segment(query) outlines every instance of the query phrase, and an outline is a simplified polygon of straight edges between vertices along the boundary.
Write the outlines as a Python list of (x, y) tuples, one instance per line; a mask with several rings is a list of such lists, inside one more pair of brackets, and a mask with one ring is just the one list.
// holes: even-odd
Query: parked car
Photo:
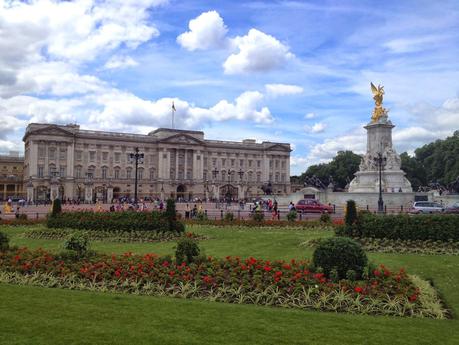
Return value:
[(295, 207), (298, 212), (308, 213), (333, 213), (334, 210), (333, 207), (319, 202), (317, 200), (311, 199), (302, 199), (304, 200), (299, 200)]
[(452, 205), (448, 207), (443, 211), (446, 213), (452, 213), (459, 214), (459, 202), (457, 202)]
[(435, 202), (423, 201), (419, 201), (414, 203), (410, 211), (410, 213), (418, 214), (429, 213), (439, 213), (444, 212), (445, 209), (443, 205), (440, 204)]

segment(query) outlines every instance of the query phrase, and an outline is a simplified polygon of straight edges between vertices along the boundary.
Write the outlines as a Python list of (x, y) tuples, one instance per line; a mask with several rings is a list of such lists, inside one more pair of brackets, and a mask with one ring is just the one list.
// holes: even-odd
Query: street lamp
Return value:
[(231, 181), (231, 177), (232, 171), (229, 169), (227, 173), (228, 175), (228, 183), (232, 182)]
[(129, 161), (131, 164), (135, 162), (135, 183), (134, 200), (134, 204), (137, 204), (137, 197), (138, 177), (138, 164), (143, 164), (144, 155), (143, 153), (139, 153), (139, 149), (137, 146), (134, 150), (134, 153), (130, 153), (129, 156)]
[(214, 181), (216, 179), (219, 172), (217, 168), (215, 167), (213, 171), (212, 172)]
[(384, 166), (386, 162), (386, 158), (381, 155), (383, 154), (379, 153), (378, 153), (376, 157), (374, 157), (374, 162), (378, 165), (379, 177), (379, 190), (378, 209), (378, 213), (384, 213), (384, 204), (382, 196), (382, 174), (383, 166)]

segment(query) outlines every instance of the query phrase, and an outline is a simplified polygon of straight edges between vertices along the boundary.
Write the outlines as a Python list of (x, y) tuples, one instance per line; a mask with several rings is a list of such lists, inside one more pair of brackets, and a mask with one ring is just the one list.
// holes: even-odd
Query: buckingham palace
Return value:
[(265, 141), (258, 143), (252, 139), (247, 139), (240, 142), (204, 139), (204, 132), (198, 131), (160, 128), (151, 132), (147, 135), (85, 130), (74, 124), (64, 125), (31, 123), (27, 127), (23, 140), (25, 145), (24, 154), (24, 186), (29, 201), (38, 201), (58, 198), (91, 202), (97, 200), (110, 201), (123, 197), (134, 197), (135, 164), (130, 158), (137, 148), (143, 158), (138, 166), (137, 174), (139, 198), (181, 198), (189, 201), (194, 198), (208, 199), (243, 199), (252, 198), (265, 194), (285, 194), (290, 192), (290, 144)]

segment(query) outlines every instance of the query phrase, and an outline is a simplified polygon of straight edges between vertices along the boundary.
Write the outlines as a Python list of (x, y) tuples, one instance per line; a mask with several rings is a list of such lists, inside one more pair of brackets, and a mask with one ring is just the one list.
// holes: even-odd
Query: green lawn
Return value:
[[(245, 305), (234, 305), (192, 300), (126, 295), (122, 295), (51, 289), (27, 286), (17, 286), (2, 284), (0, 288), (0, 344), (459, 344), (459, 322), (455, 320), (438, 320), (364, 316), (316, 312)], [(194, 227), (192, 231), (212, 237), (201, 244), (208, 255), (223, 256), (229, 255), (252, 256), (274, 259), (283, 259), (311, 257), (311, 249), (298, 246), (307, 239), (333, 235), (319, 230), (284, 229), (231, 230), (226, 228)], [(433, 280), (450, 307), (457, 313), (459, 309), (459, 256), (432, 256), (381, 254), (371, 254), (370, 259), (394, 268), (405, 267), (408, 271)], [(138, 253), (152, 252), (164, 254), (173, 252), (174, 243), (144, 244), (125, 244), (93, 242), (92, 249), (109, 253), (131, 251)], [(8, 228), (0, 229), (9, 233), (14, 245), (60, 250), (61, 241), (38, 240), (24, 239), (19, 235), (28, 228)]]

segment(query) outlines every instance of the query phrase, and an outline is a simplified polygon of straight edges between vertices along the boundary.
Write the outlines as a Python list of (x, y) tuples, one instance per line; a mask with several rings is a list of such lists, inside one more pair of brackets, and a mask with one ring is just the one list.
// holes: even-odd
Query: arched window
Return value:
[(132, 175), (131, 177), (132, 172), (132, 168), (127, 168), (126, 171), (126, 179), (131, 179)]
[(143, 173), (144, 169), (143, 168), (139, 168), (137, 172), (137, 176), (138, 180), (142, 180), (143, 178)]
[(150, 169), (150, 180), (154, 180), (155, 178), (156, 173), (154, 168), (152, 169)]
[(115, 167), (114, 170), (114, 178), (116, 179), (120, 179), (120, 169), (119, 167)]

